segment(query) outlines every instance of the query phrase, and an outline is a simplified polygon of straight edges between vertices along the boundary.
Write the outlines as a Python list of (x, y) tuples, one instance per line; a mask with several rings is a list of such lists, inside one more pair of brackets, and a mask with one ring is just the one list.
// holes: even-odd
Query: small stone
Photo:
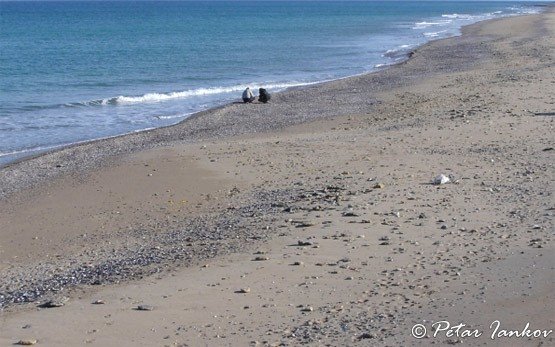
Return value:
[(141, 305), (138, 305), (136, 309), (136, 310), (143, 311), (150, 311), (154, 310), (154, 307), (150, 305), (146, 305), (145, 304)]
[(308, 246), (312, 245), (312, 242), (308, 241), (303, 241), (299, 240), (297, 244), (299, 245), (297, 246)]
[(40, 305), (39, 306), (39, 307), (44, 308), (55, 308), (64, 306), (65, 304), (69, 299), (65, 297), (61, 297), (63, 298), (56, 299), (52, 299), (47, 301)]
[(258, 256), (254, 258), (253, 261), (265, 261), (269, 260), (269, 257), (265, 256)]
[(237, 293), (246, 294), (246, 293), (250, 293), (251, 290), (250, 287), (245, 287), (247, 288), (242, 288), (237, 291)]
[(20, 340), (15, 344), (18, 345), (34, 345), (38, 342), (37, 341), (36, 339), (22, 339), (24, 340)]
[(303, 308), (300, 310), (303, 312), (310, 312), (314, 311), (314, 308), (312, 306), (308, 306)]
[(447, 224), (446, 226), (445, 224), (441, 226), (440, 229), (444, 230), (447, 229)]
[(375, 189), (382, 189), (386, 186), (382, 183), (377, 183), (372, 187)]
[(301, 228), (308, 227), (316, 225), (316, 223), (312, 221), (294, 221), (291, 223), (296, 224), (296, 227)]
[(92, 304), (97, 305), (105, 304), (105, 303), (102, 299), (98, 299), (94, 301), (93, 300)]
[(375, 338), (375, 335), (371, 333), (365, 333), (361, 334), (358, 338), (359, 340), (366, 339), (371, 339)]
[(301, 261), (297, 261), (292, 264), (295, 266), (301, 266), (305, 264)]

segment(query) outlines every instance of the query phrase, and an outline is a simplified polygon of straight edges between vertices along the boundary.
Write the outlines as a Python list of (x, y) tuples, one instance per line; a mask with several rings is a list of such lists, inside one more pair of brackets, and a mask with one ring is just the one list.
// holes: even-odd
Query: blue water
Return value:
[(407, 51), (430, 40), (458, 34), (461, 26), (493, 17), (538, 12), (539, 8), (529, 3), (507, 2), (399, 2), (383, 1), (361, 2), (213, 2), (0, 2), (0, 163), (5, 163), (18, 157), (62, 145), (176, 123), (194, 112), (238, 99), (246, 86), (256, 89), (261, 85), (275, 91), (289, 87), (364, 73), (404, 58)]

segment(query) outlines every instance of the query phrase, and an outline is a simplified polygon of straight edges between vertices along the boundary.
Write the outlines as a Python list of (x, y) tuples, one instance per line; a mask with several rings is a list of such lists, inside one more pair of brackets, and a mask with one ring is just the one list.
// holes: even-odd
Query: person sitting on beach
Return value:
[(252, 103), (255, 99), (255, 97), (249, 87), (247, 87), (244, 91), (242, 95), (243, 102), (246, 103)]
[(259, 98), (258, 100), (263, 103), (267, 103), (271, 98), (271, 95), (263, 88), (259, 88)]

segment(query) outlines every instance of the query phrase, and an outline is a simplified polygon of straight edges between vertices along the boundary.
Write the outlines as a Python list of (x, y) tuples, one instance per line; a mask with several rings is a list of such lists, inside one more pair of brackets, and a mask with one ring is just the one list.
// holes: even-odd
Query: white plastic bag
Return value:
[(442, 185), (450, 182), (451, 181), (449, 177), (443, 174), (440, 174), (434, 178), (432, 183), (435, 185)]

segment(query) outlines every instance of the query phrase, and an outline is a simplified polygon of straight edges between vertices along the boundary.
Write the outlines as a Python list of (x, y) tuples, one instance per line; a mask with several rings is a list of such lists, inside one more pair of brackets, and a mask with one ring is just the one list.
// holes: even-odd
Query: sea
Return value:
[(238, 100), (247, 86), (256, 91), (260, 86), (275, 92), (294, 86), (302, 86), (382, 69), (406, 58), (408, 52), (429, 41), (458, 35), (462, 26), (487, 19), (541, 12), (541, 3), (524, 2), (448, 1), (58, 1), (0, 1), (0, 166), (19, 158), (66, 145), (174, 124), (196, 112)]

